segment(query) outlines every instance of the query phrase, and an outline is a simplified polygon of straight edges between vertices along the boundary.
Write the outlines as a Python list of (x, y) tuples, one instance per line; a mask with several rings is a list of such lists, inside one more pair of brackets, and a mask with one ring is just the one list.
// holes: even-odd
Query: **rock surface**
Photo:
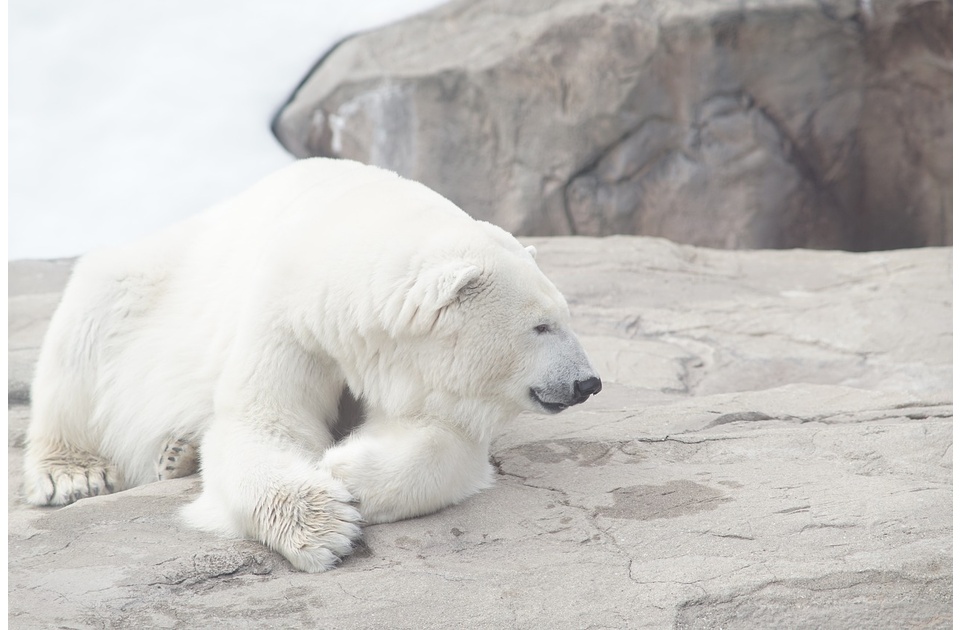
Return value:
[(273, 131), (292, 154), (346, 157), (386, 167), (431, 186), (474, 215), (522, 235), (644, 234), (702, 246), (729, 248), (813, 248), (867, 250), (952, 243), (952, 3), (945, 0), (749, 0), (649, 2), (641, 0), (457, 0), (421, 16), (343, 41), (320, 62), (277, 116)]
[(201, 486), (197, 477), (152, 484), (57, 510), (28, 509), (18, 498), (30, 374), (40, 339), (69, 268), (69, 261), (10, 263), (9, 626), (20, 628), (268, 627), (337, 628), (573, 628), (952, 627), (952, 277), (950, 248), (860, 254), (799, 251), (713, 251), (639, 237), (534, 239), (540, 264), (569, 298), (575, 324), (604, 378), (604, 391), (586, 404), (553, 417), (523, 415), (496, 441), (493, 456), (499, 471), (496, 487), (436, 515), (365, 528), (365, 546), (335, 570), (318, 576), (294, 572), (282, 558), (253, 542), (222, 540), (184, 528), (176, 512)]

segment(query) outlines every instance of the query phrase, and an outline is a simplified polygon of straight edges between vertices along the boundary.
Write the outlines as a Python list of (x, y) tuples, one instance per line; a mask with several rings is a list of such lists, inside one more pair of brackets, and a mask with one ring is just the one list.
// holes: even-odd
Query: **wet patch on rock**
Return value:
[(510, 454), (521, 455), (532, 462), (546, 464), (556, 464), (567, 461), (573, 462), (580, 466), (588, 467), (605, 465), (611, 458), (616, 445), (611, 444), (574, 439), (563, 440), (545, 441), (534, 442), (511, 449)]
[(617, 519), (647, 520), (678, 517), (715, 509), (721, 504), (733, 500), (722, 492), (704, 485), (686, 480), (676, 480), (660, 485), (640, 485), (617, 489), (611, 492), (613, 499), (613, 506), (597, 506), (597, 515)]

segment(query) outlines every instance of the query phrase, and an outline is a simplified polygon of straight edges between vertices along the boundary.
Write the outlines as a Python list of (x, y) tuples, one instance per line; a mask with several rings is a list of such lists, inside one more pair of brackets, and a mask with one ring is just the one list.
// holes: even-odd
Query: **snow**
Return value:
[(8, 12), (9, 259), (71, 257), (100, 246), (125, 243), (237, 193), (293, 159), (277, 142), (268, 128), (272, 117), (323, 53), (346, 36), (383, 25), (441, 4), (443, 0), (365, 0), (358, 2), (264, 0), (208, 0), (193, 3), (164, 0), (10, 0)]

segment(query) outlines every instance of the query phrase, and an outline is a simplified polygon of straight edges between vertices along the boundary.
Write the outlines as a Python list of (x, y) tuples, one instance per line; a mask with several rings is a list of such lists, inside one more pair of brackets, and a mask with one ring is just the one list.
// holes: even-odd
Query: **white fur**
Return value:
[[(199, 440), (204, 492), (184, 513), (193, 525), (225, 535), (258, 539), (286, 556), (298, 569), (324, 571), (350, 551), (363, 522), (385, 522), (425, 514), (457, 502), (490, 485), (489, 444), (498, 427), (524, 409), (556, 411), (552, 404), (575, 404), (573, 383), (597, 376), (569, 327), (567, 303), (536, 266), (530, 250), (499, 228), (474, 220), (430, 189), (378, 169), (346, 161), (315, 159), (296, 162), (238, 197), (137, 244), (88, 256), (79, 262), (50, 327), (37, 367), (25, 471), (25, 493), (31, 504), (59, 504), (157, 480), (157, 459), (170, 445)], [(344, 386), (361, 398), (367, 411), (366, 424), (336, 446), (331, 434)]]

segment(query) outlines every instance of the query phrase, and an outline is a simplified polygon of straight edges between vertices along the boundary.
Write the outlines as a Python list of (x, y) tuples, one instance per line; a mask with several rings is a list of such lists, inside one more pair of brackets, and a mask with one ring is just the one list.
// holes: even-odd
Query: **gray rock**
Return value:
[[(322, 575), (297, 574), (281, 557), (250, 541), (223, 540), (185, 528), (176, 513), (201, 487), (197, 477), (160, 482), (53, 511), (28, 508), (17, 498), (28, 406), (14, 403), (9, 413), (9, 622), (17, 628), (271, 627), (430, 628), (462, 627), (569, 628), (951, 627), (952, 621), (952, 330), (951, 249), (927, 249), (876, 253), (711, 251), (648, 237), (534, 239), (540, 264), (568, 296), (578, 331), (604, 377), (604, 391), (584, 405), (554, 416), (523, 415), (497, 439), (492, 457), (499, 471), (496, 487), (432, 516), (365, 528), (365, 545), (337, 569)], [(61, 263), (10, 263), (10, 348), (24, 352), (24, 365), (11, 365), (11, 382), (29, 382), (28, 353), (50, 316), (65, 270)]]
[(47, 261), (26, 260), (8, 264), (8, 404), (25, 404), (29, 402), (29, 392), (33, 374), (33, 369), (49, 319), (59, 301), (61, 293), (67, 281), (74, 262), (73, 258)]
[(952, 243), (952, 3), (942, 0), (892, 0), (880, 2), (793, 0), (647, 2), (636, 0), (458, 0), (415, 18), (346, 40), (324, 58), (276, 117), (273, 131), (293, 155), (346, 157), (389, 168), (432, 186), (474, 215), (522, 235), (603, 235), (620, 233), (662, 236), (678, 242), (721, 248), (834, 248), (862, 250)]

